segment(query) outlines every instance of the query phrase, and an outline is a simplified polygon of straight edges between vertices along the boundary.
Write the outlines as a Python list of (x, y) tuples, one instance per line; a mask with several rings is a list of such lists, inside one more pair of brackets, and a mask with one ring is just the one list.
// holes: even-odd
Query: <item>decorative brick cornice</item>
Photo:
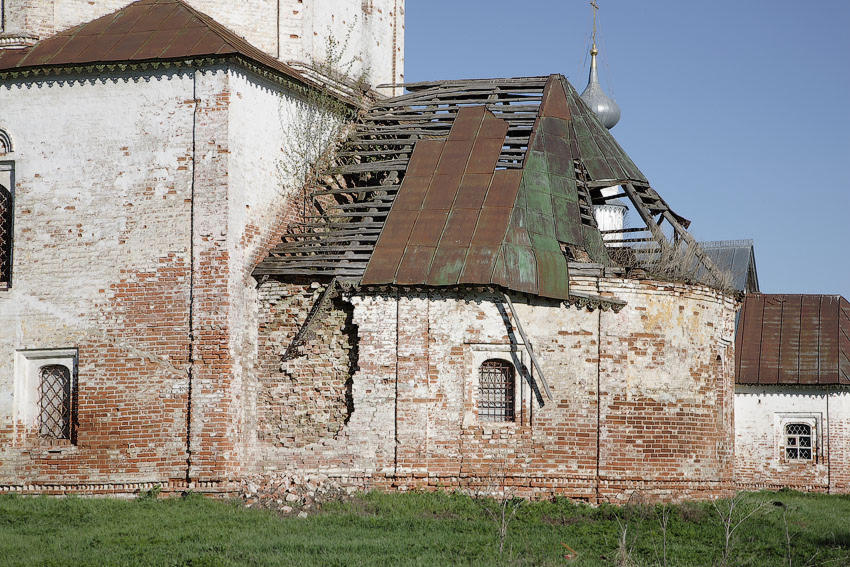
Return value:
[(4, 34), (0, 34), (0, 49), (15, 48), (24, 48), (33, 46), (37, 42), (39, 38), (33, 35), (25, 34), (6, 33)]

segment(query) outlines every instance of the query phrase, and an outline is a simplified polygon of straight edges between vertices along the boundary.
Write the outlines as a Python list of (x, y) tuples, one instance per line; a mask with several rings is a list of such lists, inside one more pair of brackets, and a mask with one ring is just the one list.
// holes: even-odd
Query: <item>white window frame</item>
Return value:
[[(819, 462), (822, 456), (821, 445), (820, 440), (822, 428), (822, 418), (820, 414), (816, 413), (777, 413), (775, 418), (776, 432), (776, 444), (780, 463), (792, 465), (800, 465), (815, 464)], [(787, 439), (786, 430), (787, 426), (794, 424), (802, 424), (810, 427), (811, 435), (811, 459), (803, 459), (797, 458), (793, 459), (786, 457)]]
[[(23, 427), (26, 433), (38, 435), (40, 426), (39, 390), (41, 377), (40, 373), (43, 366), (54, 365), (63, 366), (68, 369), (71, 380), (71, 391), (73, 396), (78, 384), (77, 364), (78, 352), (76, 348), (60, 348), (56, 349), (26, 349), (15, 351), (15, 381), (13, 397), (13, 410), (15, 418), (15, 427)], [(71, 444), (73, 436), (71, 440), (58, 439), (54, 440), (44, 439), (47, 444)], [(72, 421), (76, 418), (76, 409), (72, 405), (71, 414)], [(16, 434), (16, 438), (23, 437)]]
[[(783, 456), (786, 461), (792, 462), (807, 462), (816, 460), (817, 437), (815, 427), (808, 423), (794, 421), (790, 421), (783, 426)], [(808, 428), (808, 434), (798, 434), (789, 432), (789, 428), (795, 426)], [(788, 456), (789, 450), (798, 452), (796, 457), (792, 457)], [(804, 446), (800, 441), (807, 436), (809, 444)], [(800, 452), (804, 450), (808, 450), (809, 456), (805, 457), (801, 456)], [(793, 439), (793, 443), (789, 442)]]

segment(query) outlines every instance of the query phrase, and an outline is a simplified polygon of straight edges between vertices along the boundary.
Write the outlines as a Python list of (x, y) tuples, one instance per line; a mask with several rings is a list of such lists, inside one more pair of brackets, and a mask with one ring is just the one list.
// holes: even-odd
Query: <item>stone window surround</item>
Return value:
[[(13, 411), (15, 427), (23, 427), (26, 432), (38, 434), (39, 426), (39, 397), (40, 371), (44, 366), (53, 365), (59, 365), (67, 368), (71, 377), (71, 386), (72, 396), (78, 385), (78, 377), (77, 368), (78, 352), (76, 348), (57, 348), (55, 349), (25, 349), (17, 350), (15, 354), (15, 366)], [(70, 449), (76, 447), (68, 440), (56, 440), (44, 439), (45, 444), (56, 445), (57, 450)], [(71, 412), (72, 420), (76, 418), (76, 408), (72, 406)], [(29, 437), (16, 435), (15, 438)]]
[[(521, 426), (530, 425), (532, 412), (532, 392), (527, 378), (522, 371), (523, 366), (528, 368), (527, 354), (522, 343), (465, 343), (465, 388), (466, 410), (464, 414), (463, 427), (476, 425), (494, 429), (507, 428), (515, 428)], [(502, 359), (514, 365), (514, 413), (515, 417), (513, 421), (493, 421), (479, 420), (477, 403), (478, 399), (480, 370), (481, 364), (490, 359)]]
[[(817, 412), (776, 412), (774, 418), (777, 457), (782, 464), (789, 465), (806, 466), (818, 463), (823, 458), (822, 445), (820, 441), (822, 426), (822, 415)], [(786, 440), (786, 426), (795, 423), (807, 425), (811, 428), (812, 459), (788, 459), (785, 454)]]

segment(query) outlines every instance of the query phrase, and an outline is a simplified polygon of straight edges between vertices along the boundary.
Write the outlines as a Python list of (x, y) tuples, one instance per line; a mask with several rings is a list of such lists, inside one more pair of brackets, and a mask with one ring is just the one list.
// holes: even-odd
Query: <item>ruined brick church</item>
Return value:
[[(660, 499), (724, 497), (741, 488), (780, 487), (839, 492), (850, 490), (850, 306), (842, 297), (821, 300), (799, 300), (738, 293), (726, 286), (722, 266), (690, 237), (687, 219), (673, 211), (609, 133), (612, 116), (589, 104), (562, 75), (403, 84), (404, 1), (220, 0), (4, 0), (0, 36), (0, 492), (130, 494), (159, 485), (164, 490), (235, 494), (248, 482), (262, 490), (288, 475), (310, 475), (356, 489), (488, 489), (496, 483), (528, 496), (562, 495), (594, 502), (624, 498), (636, 491)], [(653, 276), (645, 261), (687, 249), (700, 281), (669, 281)], [(321, 62), (341, 43), (354, 54), (344, 76)], [(638, 226), (601, 225), (606, 209), (634, 211)], [(796, 328), (797, 342), (774, 341), (776, 325)], [(804, 352), (811, 329), (817, 332), (817, 353)], [(328, 131), (340, 133), (326, 148), (315, 142)]]

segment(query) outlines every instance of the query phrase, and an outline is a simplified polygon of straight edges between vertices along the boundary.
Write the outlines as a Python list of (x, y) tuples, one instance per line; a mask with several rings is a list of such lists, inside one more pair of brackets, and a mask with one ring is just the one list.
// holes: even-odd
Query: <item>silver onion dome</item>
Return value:
[(587, 86), (580, 96), (583, 101), (593, 110), (604, 127), (610, 129), (617, 124), (620, 118), (620, 109), (616, 102), (604, 93), (598, 79), (596, 56), (598, 51), (594, 45), (591, 51), (591, 63), (589, 77)]

